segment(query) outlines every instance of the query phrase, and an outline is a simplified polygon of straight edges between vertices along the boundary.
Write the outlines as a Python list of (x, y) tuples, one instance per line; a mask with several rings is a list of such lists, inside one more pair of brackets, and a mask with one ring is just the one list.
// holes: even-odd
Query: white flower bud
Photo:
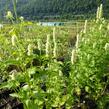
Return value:
[(72, 51), (71, 62), (73, 65), (76, 60), (76, 50), (74, 49)]
[(8, 76), (12, 79), (10, 80), (15, 80), (15, 73), (13, 73), (10, 75)]
[(39, 50), (41, 51), (41, 41), (42, 40), (38, 39), (37, 44)]
[(22, 16), (19, 18), (22, 23), (24, 21), (24, 17)]
[(27, 50), (28, 50), (27, 55), (30, 56), (31, 55), (33, 51), (32, 52), (33, 48), (32, 50), (33, 47), (32, 44), (29, 44)]
[(99, 19), (99, 12), (100, 8), (98, 6), (97, 11), (96, 18)]
[(58, 44), (54, 43), (53, 55), (55, 58), (57, 55), (57, 45)]
[(102, 26), (104, 25), (100, 24), (99, 30), (102, 30)]
[(0, 30), (4, 27), (2, 26), (4, 25), (0, 24)]
[(106, 43), (104, 48), (105, 48), (106, 51), (109, 50), (109, 43)]
[(101, 3), (99, 11), (99, 19), (102, 18), (103, 12), (103, 5)]
[(50, 35), (47, 35), (46, 46), (46, 56), (48, 57), (50, 53)]
[(6, 17), (6, 18), (11, 19), (13, 18), (13, 15), (11, 11), (8, 11)]
[(86, 33), (87, 29), (87, 25), (88, 21), (86, 19), (85, 21), (83, 33)]
[(55, 33), (56, 32), (56, 28), (53, 28), (53, 42), (54, 44), (53, 55), (55, 58), (57, 55), (57, 46)]
[(75, 43), (76, 49), (78, 49), (79, 43), (79, 34), (77, 34), (76, 45)]
[(59, 70), (59, 76), (63, 76), (63, 74), (61, 70)]
[(13, 47), (14, 46), (15, 46), (16, 41), (17, 37), (15, 34), (13, 34), (11, 39)]

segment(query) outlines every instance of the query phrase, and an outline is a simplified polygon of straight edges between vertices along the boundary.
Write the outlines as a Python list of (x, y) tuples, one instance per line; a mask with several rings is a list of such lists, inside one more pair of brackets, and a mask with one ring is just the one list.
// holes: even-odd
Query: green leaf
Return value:
[(32, 75), (36, 73), (36, 67), (32, 67), (34, 68), (30, 68), (28, 71), (29, 75)]
[(20, 94), (16, 93), (13, 93), (9, 95), (16, 98), (18, 98), (22, 99), (22, 96)]

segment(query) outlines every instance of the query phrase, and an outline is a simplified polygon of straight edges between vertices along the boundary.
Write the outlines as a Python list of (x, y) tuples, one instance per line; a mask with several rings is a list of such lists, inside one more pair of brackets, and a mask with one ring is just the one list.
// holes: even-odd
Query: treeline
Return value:
[[(102, 3), (104, 7), (104, 16), (107, 17), (109, 16), (108, 14), (109, 12), (109, 0), (16, 0), (17, 2), (16, 6), (17, 8), (17, 13), (19, 16), (23, 16), (27, 19), (34, 19), (32, 20), (41, 19), (60, 19), (58, 18), (62, 19), (62, 18), (70, 19), (74, 18), (72, 19), (86, 18), (95, 17), (96, 10), (98, 6)], [(3, 17), (4, 16), (6, 11), (9, 10), (13, 11), (13, 7), (12, 0), (1, 0), (0, 3), (0, 7), (1, 17)]]

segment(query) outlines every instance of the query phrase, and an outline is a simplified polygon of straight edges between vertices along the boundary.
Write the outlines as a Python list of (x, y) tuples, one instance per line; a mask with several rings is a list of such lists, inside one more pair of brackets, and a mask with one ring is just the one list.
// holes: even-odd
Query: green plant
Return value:
[(90, 22), (92, 26), (88, 26), (89, 21), (87, 19), (85, 22), (84, 28), (81, 32), (77, 34), (76, 39), (75, 46), (71, 49), (71, 45), (69, 48), (68, 36), (70, 30), (60, 27), (53, 28), (51, 27), (42, 27), (29, 22), (22, 21), (18, 24), (11, 24), (3, 29), (0, 33), (0, 74), (2, 82), (1, 81), (0, 87), (1, 91), (7, 90), (11, 90), (14, 92), (9, 94), (11, 97), (16, 98), (23, 103), (24, 109), (44, 109), (42, 108), (50, 109), (55, 108), (60, 109), (64, 108), (69, 109), (73, 108), (90, 109), (88, 108), (95, 109), (108, 109), (109, 97), (109, 71), (108, 67), (109, 63), (109, 37), (108, 39), (109, 33), (109, 25), (107, 21), (103, 18), (101, 13), (102, 11), (102, 4), (97, 11), (97, 19)]

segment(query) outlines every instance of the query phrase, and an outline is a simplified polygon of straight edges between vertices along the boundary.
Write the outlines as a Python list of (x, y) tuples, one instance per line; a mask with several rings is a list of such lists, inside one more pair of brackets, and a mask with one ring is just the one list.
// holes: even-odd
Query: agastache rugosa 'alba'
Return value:
[(74, 49), (72, 51), (71, 62), (73, 65), (76, 59), (76, 50)]
[(47, 35), (46, 44), (46, 56), (48, 57), (50, 53), (50, 35)]
[(27, 54), (29, 57), (32, 53), (32, 48), (33, 48), (32, 44), (29, 44), (27, 49), (28, 51), (27, 50)]
[(86, 19), (85, 21), (83, 33), (86, 33), (87, 29), (87, 25), (88, 21)]
[(13, 34), (11, 39), (12, 45), (13, 46), (15, 46), (17, 37), (15, 34)]
[(53, 28), (53, 42), (54, 44), (53, 55), (55, 58), (57, 56), (57, 52), (55, 51), (57, 51), (57, 47), (56, 38), (56, 33), (55, 35), (56, 31), (56, 28)]

